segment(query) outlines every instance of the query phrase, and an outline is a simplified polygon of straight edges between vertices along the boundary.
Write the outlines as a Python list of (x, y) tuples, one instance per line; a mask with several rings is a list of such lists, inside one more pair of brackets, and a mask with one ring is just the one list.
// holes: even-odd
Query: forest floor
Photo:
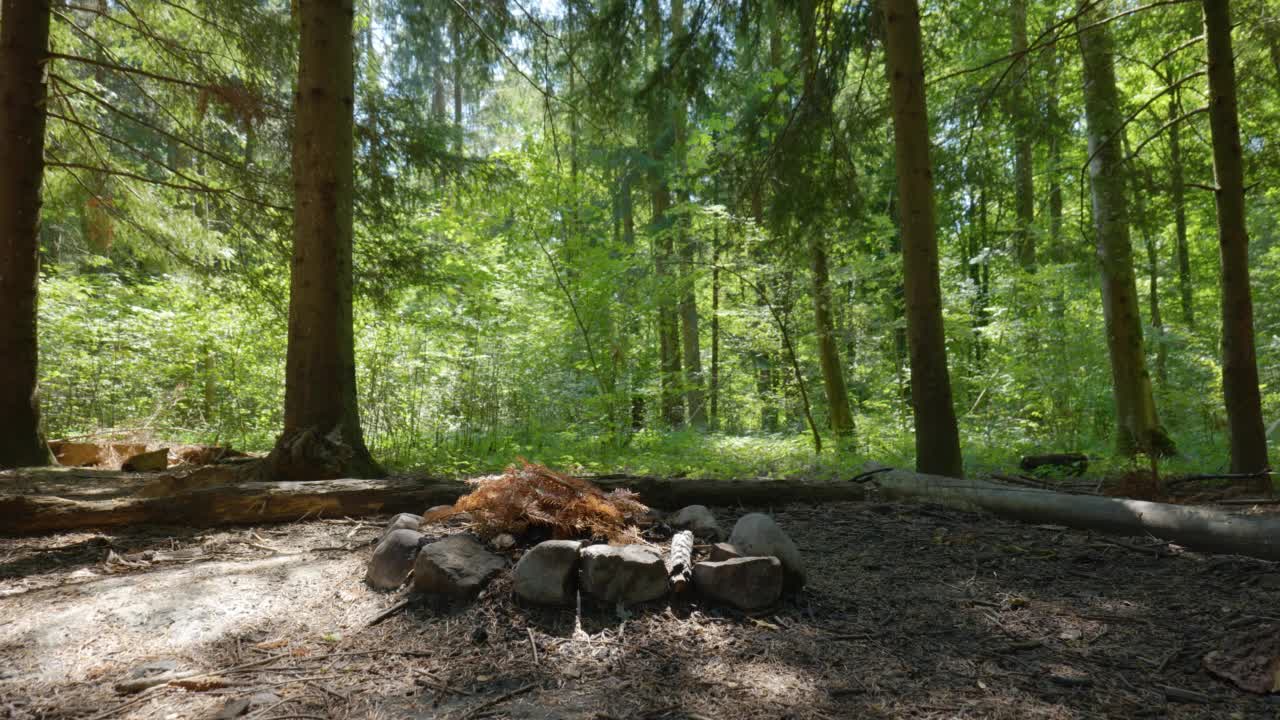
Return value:
[[(652, 718), (1271, 718), (1280, 717), (1280, 697), (1248, 694), (1204, 672), (1203, 655), (1280, 634), (1280, 565), (1245, 558), (1196, 554), (1147, 539), (1117, 540), (1054, 526), (1027, 526), (930, 506), (838, 503), (777, 509), (776, 517), (805, 553), (811, 584), (771, 611), (751, 617), (706, 606), (694, 599), (631, 608), (624, 619), (613, 608), (559, 609), (526, 608), (514, 602), (508, 577), (499, 578), (472, 605), (445, 615), (414, 606), (371, 627), (367, 624), (399, 596), (370, 591), (362, 582), (364, 566), (382, 526), (375, 521), (323, 520), (235, 529), (141, 528), (107, 534), (83, 532), (0, 540), (0, 718), (231, 718), (278, 720), (297, 718)], [(162, 667), (211, 673), (129, 695), (114, 687), (141, 666), (168, 661)], [(720, 508), (721, 523), (730, 526), (738, 511)]]

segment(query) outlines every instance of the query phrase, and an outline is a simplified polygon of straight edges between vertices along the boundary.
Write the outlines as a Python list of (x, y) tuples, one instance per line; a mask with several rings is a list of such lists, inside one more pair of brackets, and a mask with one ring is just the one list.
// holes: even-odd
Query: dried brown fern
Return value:
[(555, 538), (602, 537), (613, 543), (632, 543), (641, 540), (634, 519), (648, 510), (631, 491), (618, 489), (607, 494), (588, 481), (559, 473), (520, 458), (521, 466), (511, 465), (502, 475), (468, 480), (476, 489), (458, 500), (453, 506), (427, 514), (422, 521), (424, 525), (464, 512), (470, 514), (475, 530), (485, 537), (503, 533), (521, 534), (535, 527), (549, 528)]

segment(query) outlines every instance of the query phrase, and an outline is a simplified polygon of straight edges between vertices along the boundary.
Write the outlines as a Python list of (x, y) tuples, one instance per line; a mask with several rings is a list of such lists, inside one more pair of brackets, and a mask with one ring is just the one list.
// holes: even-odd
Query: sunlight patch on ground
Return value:
[(216, 562), (164, 568), (150, 572), (108, 576), (75, 585), (47, 588), (0, 601), (0, 647), (22, 649), (12, 661), (19, 673), (47, 681), (84, 679), (87, 670), (102, 663), (127, 664), (131, 658), (174, 657), (196, 659), (202, 646), (252, 633), (282, 634), (294, 641), (345, 632), (373, 614), (381, 604), (380, 598), (359, 585), (361, 559), (351, 556), (331, 559), (304, 555), (291, 555), (250, 562)]

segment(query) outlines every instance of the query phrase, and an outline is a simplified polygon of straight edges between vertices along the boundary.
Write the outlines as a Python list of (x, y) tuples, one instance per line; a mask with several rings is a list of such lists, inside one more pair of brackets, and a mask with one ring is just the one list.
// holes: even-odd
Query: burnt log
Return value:
[(1087, 470), (1089, 461), (1088, 456), (1080, 453), (1054, 453), (1050, 454), (1031, 455), (1021, 458), (1020, 467), (1024, 472), (1034, 472), (1045, 467), (1065, 469), (1071, 476), (1080, 476)]

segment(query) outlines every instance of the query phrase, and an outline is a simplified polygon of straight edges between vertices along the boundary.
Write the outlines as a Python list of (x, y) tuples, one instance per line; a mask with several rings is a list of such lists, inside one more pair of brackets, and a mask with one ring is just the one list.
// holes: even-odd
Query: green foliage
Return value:
[[(393, 467), (448, 474), (496, 471), (520, 456), (558, 468), (674, 475), (847, 477), (866, 459), (909, 465), (913, 459), (892, 147), (878, 16), (864, 3), (817, 3), (815, 77), (801, 72), (798, 2), (689, 8), (684, 46), (659, 33), (666, 54), (653, 63), (643, 2), (572, 2), (530, 20), (515, 5), (474, 6), (474, 25), (452, 3), (358, 2), (356, 281), (357, 372), (366, 437), (376, 457)], [(192, 4), (136, 1), (137, 19), (112, 4), (109, 22), (69, 9), (56, 30), (59, 51), (188, 79), (217, 92), (56, 60), (50, 158), (102, 169), (51, 168), (46, 177), (40, 319), (42, 401), (52, 437), (110, 428), (149, 427), (168, 437), (267, 449), (280, 429), (290, 232), (289, 113), (295, 49), (287, 2), (202, 1)], [(1006, 116), (1008, 25), (1002, 6), (924, 3), (944, 310), (956, 410), (970, 470), (1004, 468), (1031, 451), (1112, 452), (1114, 413), (1088, 212), (1078, 52), (1071, 38), (1035, 48), (1024, 65), (1035, 125), (1037, 272), (1022, 271), (1012, 254), (1012, 120)], [(1147, 274), (1157, 274), (1165, 335), (1146, 329), (1153, 368), (1158, 342), (1167, 350), (1167, 379), (1156, 383), (1157, 405), (1189, 468), (1216, 469), (1226, 463), (1217, 328), (1217, 259), (1212, 196), (1191, 188), (1186, 204), (1195, 326), (1181, 318), (1167, 134), (1167, 79), (1194, 72), (1204, 48), (1191, 44), (1158, 69), (1151, 64), (1199, 33), (1190, 8), (1172, 4), (1116, 20), (1130, 149), (1152, 136), (1133, 163), (1153, 179), (1133, 233), (1140, 294), (1148, 323)], [(1280, 234), (1274, 129), (1280, 121), (1274, 2), (1237, 4), (1243, 130), (1248, 171), (1256, 323), (1265, 415), (1280, 419)], [(718, 413), (711, 433), (667, 427), (659, 418), (657, 307), (691, 287), (699, 313), (704, 384), (711, 372), (713, 282), (717, 284)], [(858, 429), (853, 439), (816, 457), (804, 433), (803, 382), (820, 431), (827, 427), (803, 233), (821, 233), (830, 249), (836, 333)], [(1187, 119), (1182, 135), (1187, 181), (1207, 186), (1213, 178), (1203, 115)], [(687, 114), (686, 156), (672, 157), (674, 121), (645, 118), (655, 94)], [(655, 271), (660, 240), (688, 237), (689, 256), (669, 275)], [(654, 225), (649, 193), (659, 179), (677, 190), (670, 225)], [(1031, 2), (1031, 43), (1064, 20), (1060, 5)], [(1051, 182), (1062, 187), (1062, 226), (1055, 229), (1047, 200)], [(453, 123), (454, 80), (461, 79), (462, 128)], [(1202, 79), (1181, 98), (1186, 111), (1201, 102)], [(783, 345), (783, 328), (794, 341), (799, 378)], [(216, 193), (167, 187), (155, 182), (208, 185)], [(1157, 252), (1148, 267), (1143, 243), (1149, 236)], [(516, 73), (489, 40), (522, 65)]]

